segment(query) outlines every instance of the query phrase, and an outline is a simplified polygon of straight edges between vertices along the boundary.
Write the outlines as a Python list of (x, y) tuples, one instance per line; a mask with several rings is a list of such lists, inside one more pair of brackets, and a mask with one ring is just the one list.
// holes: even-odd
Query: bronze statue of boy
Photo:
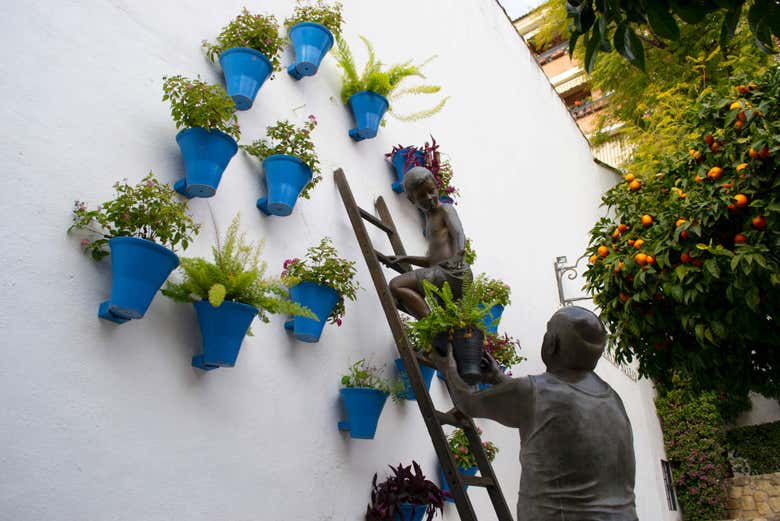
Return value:
[(426, 256), (393, 256), (388, 259), (392, 262), (407, 263), (421, 267), (392, 279), (388, 285), (400, 308), (417, 319), (426, 316), (430, 311), (425, 301), (421, 282), (426, 279), (439, 288), (448, 282), (456, 299), (461, 297), (464, 278), (471, 275), (470, 268), (464, 260), (466, 240), (458, 214), (452, 205), (440, 203), (438, 190), (432, 173), (424, 167), (414, 167), (404, 175), (404, 186), (408, 199), (426, 215), (426, 237), (428, 241), (428, 251)]
[(483, 359), (484, 380), (494, 386), (477, 393), (460, 378), (450, 346), (444, 358), (433, 351), (432, 356), (439, 370), (445, 374), (456, 410), (468, 416), (488, 418), (519, 430), (521, 443), (520, 462), (522, 467), (517, 512), (517, 521), (636, 521), (634, 488), (635, 478), (635, 459), (631, 426), (620, 398), (614, 390), (593, 372), (606, 344), (606, 330), (596, 315), (583, 308), (572, 306), (557, 310), (548, 323), (541, 350), (547, 373), (519, 378), (508, 378), (488, 354)]

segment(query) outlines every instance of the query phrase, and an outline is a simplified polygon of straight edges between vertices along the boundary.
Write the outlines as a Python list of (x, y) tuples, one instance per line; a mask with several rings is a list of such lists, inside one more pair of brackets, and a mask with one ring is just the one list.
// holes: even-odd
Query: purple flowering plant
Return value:
[(174, 250), (180, 245), (185, 250), (200, 228), (187, 213), (187, 202), (181, 200), (170, 185), (159, 182), (151, 171), (137, 185), (131, 185), (125, 180), (114, 184), (116, 195), (114, 199), (104, 202), (93, 209), (89, 208), (86, 202), (76, 200), (72, 213), (73, 222), (68, 231), (80, 230), (85, 232), (91, 237), (81, 239), (81, 247), (97, 261), (110, 254), (108, 240), (115, 237), (133, 237), (148, 240)]
[(251, 13), (244, 7), (239, 15), (223, 27), (216, 39), (216, 44), (204, 40), (201, 45), (205, 50), (208, 58), (214, 63), (220, 54), (226, 50), (237, 47), (244, 47), (253, 49), (265, 55), (272, 64), (273, 72), (281, 69), (280, 53), (285, 41), (279, 34), (279, 25), (275, 16), (271, 15)]
[(484, 350), (488, 353), (495, 359), (497, 363), (505, 368), (505, 372), (508, 376), (512, 376), (511, 367), (526, 359), (517, 352), (521, 349), (519, 341), (510, 336), (506, 332), (502, 335), (495, 335), (489, 333), (485, 335)]
[(177, 129), (197, 127), (220, 130), (237, 140), (240, 138), (240, 130), (236, 115), (235, 103), (222, 86), (206, 83), (199, 78), (195, 79), (190, 79), (180, 75), (163, 78), (163, 101), (169, 101), (171, 106), (171, 114)]

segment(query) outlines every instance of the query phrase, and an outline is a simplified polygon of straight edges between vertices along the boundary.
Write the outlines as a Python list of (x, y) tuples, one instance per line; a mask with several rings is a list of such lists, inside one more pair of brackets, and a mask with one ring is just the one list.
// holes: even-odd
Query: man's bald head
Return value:
[(607, 338), (606, 330), (599, 318), (592, 312), (584, 308), (576, 306), (568, 306), (557, 311), (548, 322), (542, 349), (542, 357), (545, 364), (551, 369), (559, 368), (581, 370), (593, 370), (603, 352)]

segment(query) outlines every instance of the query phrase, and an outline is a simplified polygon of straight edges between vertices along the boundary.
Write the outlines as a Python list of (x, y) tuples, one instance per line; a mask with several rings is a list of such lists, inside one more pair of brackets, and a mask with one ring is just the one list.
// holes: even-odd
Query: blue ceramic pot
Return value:
[(294, 156), (286, 155), (273, 155), (266, 158), (263, 163), (267, 188), (267, 196), (259, 198), (256, 205), (260, 211), (267, 215), (286, 216), (291, 214), (297, 199), (301, 192), (312, 179), (312, 171), (302, 160)]
[(299, 80), (306, 76), (312, 76), (316, 73), (323, 58), (333, 45), (334, 38), (331, 32), (323, 25), (311, 22), (302, 22), (290, 27), (289, 36), (293, 46), (295, 55), (295, 63), (289, 66), (287, 71), (294, 79)]
[(383, 96), (371, 91), (361, 91), (351, 96), (348, 101), (356, 123), (356, 127), (349, 130), (349, 136), (356, 141), (373, 138), (376, 136), (382, 118), (389, 106), (388, 100)]
[(155, 295), (170, 274), (179, 264), (179, 257), (168, 249), (151, 241), (132, 237), (116, 237), (109, 240), (111, 256), (112, 285), (110, 298), (99, 306), (98, 317), (121, 324), (131, 319), (139, 319), (145, 314)]
[(230, 301), (225, 301), (219, 306), (215, 308), (207, 301), (202, 300), (194, 303), (203, 341), (202, 354), (193, 357), (192, 365), (201, 369), (208, 370), (220, 367), (234, 367), (241, 344), (253, 320), (258, 312), (257, 308), (246, 304)]
[[(394, 153), (391, 160), (396, 173), (396, 181), (392, 183), (392, 188), (395, 193), (403, 193), (404, 189), (403, 182), (405, 173), (410, 169), (415, 166), (423, 165), (424, 161), (424, 153), (413, 147), (406, 147)], [(411, 154), (413, 157), (409, 157)]]
[[(405, 399), (417, 401), (410, 383), (409, 378), (402, 359), (397, 357), (395, 364), (398, 369), (400, 376), (405, 388)], [(429, 390), (432, 379), (436, 369), (423, 365), (419, 365), (426, 388)]]
[(251, 108), (257, 93), (262, 85), (271, 74), (273, 69), (271, 62), (264, 54), (254, 49), (243, 47), (233, 47), (222, 52), (219, 59), (224, 74), (227, 93), (233, 99), (237, 109), (242, 111)]
[(340, 294), (328, 286), (306, 281), (304, 281), (290, 288), (290, 300), (308, 308), (317, 316), (319, 320), (300, 316), (296, 316), (285, 323), (285, 329), (293, 330), (295, 338), (301, 341), (311, 343), (318, 342), (327, 320), (340, 298)]
[(222, 175), (230, 160), (238, 150), (238, 146), (235, 140), (227, 134), (218, 130), (195, 127), (181, 130), (175, 137), (181, 151), (185, 168), (185, 178), (178, 181), (174, 184), (174, 189), (181, 194), (189, 198), (197, 197), (206, 198), (214, 196)]
[(427, 505), (414, 504), (410, 503), (401, 503), (399, 510), (395, 512), (393, 521), (421, 521), (427, 509)]
[[(484, 324), (488, 333), (497, 334), (498, 328), (499, 323), (504, 309), (505, 309), (503, 305), (497, 304), (490, 308), (489, 315), (486, 315), (483, 321)], [(479, 309), (484, 309), (483, 305), (479, 303)]]
[(346, 409), (347, 421), (338, 422), (338, 429), (349, 431), (351, 438), (373, 439), (375, 434), (380, 415), (389, 394), (373, 388), (360, 388), (340, 388), (340, 395)]
[[(439, 469), (440, 475), (440, 486), (443, 491), (447, 493), (445, 500), (449, 502), (454, 503), (454, 498), (449, 496), (450, 488), (443, 470), (440, 465)], [(478, 471), (478, 466), (473, 466), (469, 468), (465, 468), (459, 467), (458, 470), (462, 475), (469, 476), (475, 476)], [(468, 485), (466, 485), (464, 489), (468, 489)]]

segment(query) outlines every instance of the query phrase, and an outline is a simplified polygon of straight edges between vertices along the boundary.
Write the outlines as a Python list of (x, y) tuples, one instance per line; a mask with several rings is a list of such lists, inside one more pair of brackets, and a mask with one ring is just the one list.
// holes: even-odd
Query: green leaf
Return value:
[(761, 50), (766, 53), (774, 53), (772, 38), (772, 34), (770, 28), (769, 23), (765, 16), (769, 10), (768, 5), (772, 0), (755, 0), (748, 13), (748, 22), (755, 39), (756, 43)]
[(716, 259), (707, 259), (704, 264), (705, 269), (715, 278), (720, 278), (720, 273), (719, 268)]
[(586, 45), (585, 61), (586, 67), (586, 71), (589, 75), (591, 73), (595, 64), (601, 37), (598, 24), (594, 24), (592, 29), (588, 38)]
[(570, 60), (573, 56), (574, 51), (578, 40), (582, 34), (577, 32), (572, 32), (571, 36), (569, 40), (569, 56)]
[(209, 301), (212, 306), (216, 308), (220, 306), (223, 302), (225, 298), (226, 294), (226, 289), (224, 285), (218, 283), (213, 285), (212, 285), (208, 292)]
[(752, 286), (745, 294), (745, 301), (749, 308), (754, 311), (758, 311), (758, 305), (760, 301), (760, 297), (759, 290), (757, 286)]
[(722, 49), (725, 49), (729, 41), (734, 37), (741, 13), (743, 4), (741, 2), (728, 9), (724, 17), (721, 29), (720, 38), (720, 45)]
[(680, 37), (680, 31), (678, 26), (674, 17), (668, 10), (664, 3), (656, 1), (649, 1), (646, 4), (648, 22), (654, 33), (663, 38), (677, 41)]
[(644, 48), (642, 42), (630, 27), (625, 22), (618, 25), (614, 37), (614, 43), (615, 49), (633, 65), (645, 72), (645, 59)]
[[(670, 3), (673, 11), (684, 21), (689, 24), (696, 24), (702, 21), (708, 12), (709, 10), (704, 6), (684, 0), (671, 0)], [(650, 0), (651, 3), (658, 0)]]

